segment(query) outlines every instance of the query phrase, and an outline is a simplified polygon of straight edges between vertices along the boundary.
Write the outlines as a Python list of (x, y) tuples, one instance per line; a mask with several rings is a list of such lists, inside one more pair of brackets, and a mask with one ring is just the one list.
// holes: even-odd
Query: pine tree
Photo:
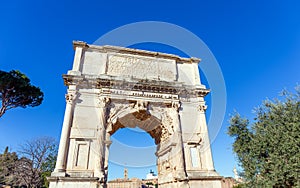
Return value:
[(0, 117), (8, 110), (14, 108), (20, 107), (25, 108), (29, 106), (33, 107), (37, 106), (41, 104), (43, 100), (43, 92), (38, 87), (34, 86), (30, 83), (30, 79), (24, 74), (19, 71), (13, 70), (9, 72), (1, 71), (0, 69), (0, 104), (1, 102), (0, 109)]

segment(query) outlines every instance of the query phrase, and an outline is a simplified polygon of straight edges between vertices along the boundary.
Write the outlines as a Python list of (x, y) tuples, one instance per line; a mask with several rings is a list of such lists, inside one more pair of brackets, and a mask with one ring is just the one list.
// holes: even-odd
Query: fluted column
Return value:
[(177, 143), (175, 151), (177, 153), (173, 153), (173, 154), (176, 159), (175, 158), (176, 164), (176, 177), (174, 177), (180, 180), (180, 181), (185, 179), (186, 177), (185, 163), (184, 150), (184, 146), (182, 136), (182, 129), (180, 120), (180, 116), (179, 112), (180, 104), (179, 102), (173, 102), (171, 112), (175, 130), (174, 129), (175, 136)]
[(104, 166), (105, 164), (105, 152), (106, 146), (104, 143), (106, 135), (105, 134), (106, 115), (107, 107), (109, 103), (109, 98), (100, 96), (99, 98), (98, 96), (98, 104), (100, 121), (99, 120), (99, 125), (97, 129), (97, 137), (96, 162), (94, 174), (95, 177), (99, 177), (101, 179), (105, 178)]
[(108, 168), (109, 150), (110, 146), (112, 143), (112, 141), (110, 139), (110, 134), (108, 133), (106, 133), (105, 148), (105, 154), (104, 158), (105, 156), (104, 165), (104, 172), (105, 182), (107, 181), (108, 173)]
[(207, 107), (205, 104), (199, 104), (198, 109), (198, 110), (200, 114), (200, 127), (202, 138), (201, 155), (202, 164), (202, 168), (206, 170), (214, 170), (214, 168), (212, 156), (211, 150), (210, 143), (207, 126), (205, 114)]
[(65, 172), (66, 170), (66, 161), (68, 150), (69, 142), (69, 138), (72, 121), (73, 115), (73, 103), (76, 98), (76, 86), (69, 86), (68, 92), (65, 96), (66, 100), (66, 107), (64, 117), (59, 146), (55, 170), (53, 175), (60, 176), (64, 176), (65, 174), (63, 173), (59, 174), (59, 172)]

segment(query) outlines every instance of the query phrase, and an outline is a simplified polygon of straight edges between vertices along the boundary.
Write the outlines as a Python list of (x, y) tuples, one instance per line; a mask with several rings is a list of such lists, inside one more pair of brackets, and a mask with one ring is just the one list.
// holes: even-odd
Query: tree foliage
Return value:
[(47, 137), (41, 137), (43, 138), (38, 138), (25, 142), (21, 147), (21, 151), (19, 152), (20, 158), (18, 156), (15, 152), (10, 153), (7, 148), (4, 153), (0, 155), (0, 184), (9, 185), (15, 187), (23, 187), (32, 188), (49, 187), (49, 184), (46, 178), (51, 175), (51, 173), (54, 169), (56, 160), (57, 152), (57, 145), (54, 139)]
[(228, 134), (234, 138), (233, 149), (243, 170), (240, 175), (246, 180), (246, 187), (262, 187), (287, 188), (300, 186), (300, 87), (298, 86), (295, 93), (291, 93), (287, 91), (283, 91), (281, 97), (274, 100), (273, 101), (269, 100), (264, 101), (262, 105), (255, 109), (256, 116), (252, 124), (248, 119), (242, 117), (237, 113), (230, 118), (230, 125), (228, 129)]
[(25, 142), (21, 147), (20, 153), (22, 157), (19, 161), (19, 165), (18, 165), (21, 169), (16, 170), (20, 179), (26, 186), (34, 188), (43, 186), (47, 188), (48, 184), (46, 181), (46, 176), (51, 174), (50, 173), (54, 170), (56, 158), (57, 150), (57, 145), (54, 139), (47, 137), (42, 137)]
[(1, 101), (0, 116), (1, 117), (7, 110), (18, 107), (27, 108), (25, 107), (30, 106), (32, 107), (37, 106), (41, 104), (43, 100), (43, 92), (38, 87), (31, 85), (30, 80), (28, 77), (19, 71), (13, 70), (9, 72), (1, 71), (0, 69), (0, 97)]
[(14, 171), (16, 164), (16, 163), (18, 160), (17, 154), (14, 152), (10, 152), (9, 153), (8, 148), (7, 146), (3, 154), (0, 154), (0, 184), (5, 184), (13, 186), (16, 185), (16, 178), (14, 175)]

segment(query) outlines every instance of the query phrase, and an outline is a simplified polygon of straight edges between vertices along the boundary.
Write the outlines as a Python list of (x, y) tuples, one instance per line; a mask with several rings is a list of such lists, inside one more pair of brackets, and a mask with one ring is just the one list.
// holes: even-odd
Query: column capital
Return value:
[(103, 108), (107, 107), (108, 103), (109, 105), (110, 99), (109, 97), (99, 96), (98, 99), (98, 107)]
[(66, 102), (69, 104), (72, 104), (76, 97), (76, 93), (74, 92), (70, 93), (72, 92), (68, 93), (65, 95)]
[(179, 101), (172, 101), (171, 106), (172, 108), (178, 112), (180, 107), (181, 107), (181, 105)]
[(198, 111), (202, 113), (204, 113), (206, 111), (207, 107), (208, 106), (204, 104), (200, 104), (198, 107)]

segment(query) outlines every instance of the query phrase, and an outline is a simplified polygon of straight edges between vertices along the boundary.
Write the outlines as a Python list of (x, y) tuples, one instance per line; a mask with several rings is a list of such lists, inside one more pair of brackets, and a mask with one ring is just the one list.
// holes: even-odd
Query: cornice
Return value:
[(85, 43), (87, 42), (79, 41), (73, 41), (73, 45), (74, 49), (77, 47), (82, 47), (80, 48), (88, 49), (94, 51), (113, 52), (123, 54), (127, 54), (144, 56), (149, 57), (154, 57), (167, 59), (174, 60), (178, 63), (200, 63), (201, 59), (194, 57), (189, 58), (181, 57), (176, 55), (165, 53), (151, 51), (136, 49), (122, 47), (107, 45), (102, 46), (90, 44)]

